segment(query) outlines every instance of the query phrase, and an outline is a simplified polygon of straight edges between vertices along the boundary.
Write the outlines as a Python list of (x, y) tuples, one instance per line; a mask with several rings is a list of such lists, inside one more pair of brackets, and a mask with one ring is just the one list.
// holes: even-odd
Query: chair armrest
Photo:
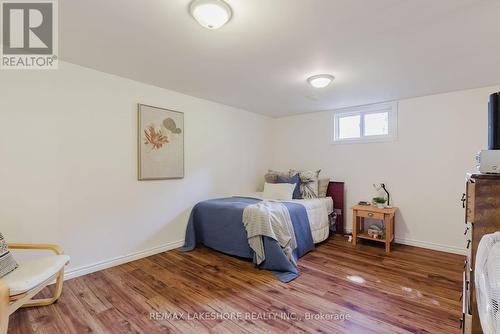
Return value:
[(63, 251), (60, 246), (53, 244), (42, 244), (22, 243), (8, 243), (7, 245), (9, 249), (14, 249), (35, 250), (50, 250), (59, 255), (63, 254)]
[[(6, 312), (9, 304), (9, 295), (10, 295), (8, 286), (7, 285), (3, 279), (0, 279), (0, 316), (2, 312)], [(0, 319), (4, 319), (2, 318), (0, 317)]]
[[(8, 292), (9, 289), (6, 283), (3, 279), (0, 278), (0, 297), (1, 295), (2, 297), (4, 292)], [(1, 296), (0, 299), (1, 301)]]

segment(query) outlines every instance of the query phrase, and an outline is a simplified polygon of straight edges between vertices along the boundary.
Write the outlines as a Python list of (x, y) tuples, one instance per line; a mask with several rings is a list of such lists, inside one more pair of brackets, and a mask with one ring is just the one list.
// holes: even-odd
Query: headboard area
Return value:
[(333, 205), (334, 211), (337, 215), (336, 224), (336, 229), (335, 234), (344, 234), (345, 219), (344, 196), (345, 195), (344, 182), (330, 181), (327, 190), (327, 197), (331, 197), (333, 200)]

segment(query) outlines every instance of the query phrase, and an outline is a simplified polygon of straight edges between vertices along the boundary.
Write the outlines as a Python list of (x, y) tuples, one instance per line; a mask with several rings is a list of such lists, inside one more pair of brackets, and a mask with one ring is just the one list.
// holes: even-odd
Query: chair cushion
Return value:
[(10, 289), (10, 295), (12, 296), (24, 293), (36, 287), (53, 276), (63, 268), (69, 261), (70, 257), (66, 255), (54, 255), (23, 263), (19, 264), (18, 268), (2, 278)]

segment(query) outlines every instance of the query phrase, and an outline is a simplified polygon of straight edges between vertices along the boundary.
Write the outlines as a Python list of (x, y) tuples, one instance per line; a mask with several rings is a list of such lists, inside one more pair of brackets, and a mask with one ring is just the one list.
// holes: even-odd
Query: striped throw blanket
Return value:
[(13, 258), (9, 250), (6, 242), (3, 236), (0, 232), (0, 278), (4, 276), (12, 271), (18, 267), (17, 263)]
[(265, 260), (265, 255), (262, 236), (266, 236), (275, 240), (279, 243), (281, 247), (290, 261), (295, 265), (295, 259), (292, 254), (297, 247), (297, 243), (291, 218), (288, 210), (286, 206), (280, 202), (268, 201), (261, 202), (248, 206), (244, 209), (243, 216), (243, 221), (247, 234), (248, 242), (250, 247), (255, 253), (256, 264), (259, 265)]

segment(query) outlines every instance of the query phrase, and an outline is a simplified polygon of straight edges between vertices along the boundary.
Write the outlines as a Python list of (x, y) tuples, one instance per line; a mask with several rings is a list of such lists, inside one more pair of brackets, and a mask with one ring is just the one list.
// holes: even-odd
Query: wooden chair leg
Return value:
[(21, 308), (32, 307), (45, 306), (50, 305), (56, 302), (59, 298), (62, 292), (64, 279), (64, 267), (59, 273), (57, 277), (55, 289), (53, 296), (49, 298), (39, 299), (34, 299), (22, 305)]
[(5, 283), (1, 280), (0, 281), (0, 334), (7, 334), (9, 319), (10, 312), (9, 311), (9, 290)]

